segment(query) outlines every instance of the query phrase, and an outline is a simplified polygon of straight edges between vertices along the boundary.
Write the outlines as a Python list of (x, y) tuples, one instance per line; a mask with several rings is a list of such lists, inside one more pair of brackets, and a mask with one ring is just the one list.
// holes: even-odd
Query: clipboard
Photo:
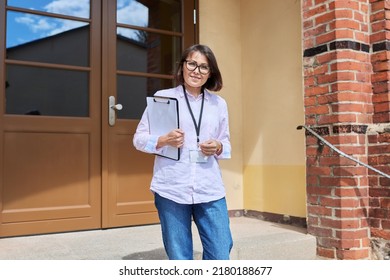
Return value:
[[(147, 109), (149, 124), (149, 130), (150, 134), (157, 135), (163, 135), (175, 129), (179, 128), (179, 111), (178, 100), (175, 98), (156, 96), (152, 97), (147, 97)], [(176, 161), (180, 159), (180, 148), (170, 146), (166, 146), (162, 148), (162, 153), (156, 155), (168, 158)]]

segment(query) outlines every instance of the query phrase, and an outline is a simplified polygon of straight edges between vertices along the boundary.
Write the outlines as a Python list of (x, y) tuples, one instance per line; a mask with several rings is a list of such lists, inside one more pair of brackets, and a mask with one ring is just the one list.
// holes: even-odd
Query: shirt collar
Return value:
[[(182, 87), (182, 85), (178, 86), (177, 88), (179, 92), (179, 96), (182, 98), (184, 98), (184, 93)], [(210, 97), (210, 92), (206, 89), (204, 89), (205, 99), (206, 100), (208, 100)], [(201, 96), (200, 94), (199, 98)]]

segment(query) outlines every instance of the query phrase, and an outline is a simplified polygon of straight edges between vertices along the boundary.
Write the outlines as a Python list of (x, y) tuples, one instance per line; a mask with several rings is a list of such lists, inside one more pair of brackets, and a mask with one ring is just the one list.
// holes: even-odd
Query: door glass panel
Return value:
[(21, 66), (13, 65), (7, 65), (6, 72), (6, 114), (13, 114), (59, 116), (89, 117), (89, 98), (88, 94), (89, 88), (89, 73), (85, 72)]
[(79, 0), (75, 1), (63, 0), (7, 0), (7, 5), (10, 6), (28, 9), (47, 12), (83, 18), (90, 18), (90, 0)]
[(120, 119), (140, 119), (144, 110), (146, 106), (146, 96), (153, 96), (157, 90), (173, 87), (173, 81), (169, 79), (163, 79), (140, 77), (134, 77), (121, 75), (117, 75), (117, 97), (118, 95), (117, 103), (122, 104), (124, 108), (120, 111), (117, 111), (117, 117)]
[(140, 1), (132, 0), (117, 0), (117, 22), (123, 24), (135, 25), (136, 26), (154, 28), (180, 32), (181, 30), (181, 0), (138, 0)]
[(7, 54), (8, 59), (26, 60), (30, 61), (85, 66), (89, 66), (89, 35), (90, 31), (89, 24), (82, 22), (61, 19), (9, 11), (7, 14), (7, 34), (6, 38)]
[(123, 28), (117, 28), (117, 70), (151, 73), (155, 73), (171, 75), (176, 63), (180, 60), (181, 44), (181, 38), (169, 35), (165, 35)]

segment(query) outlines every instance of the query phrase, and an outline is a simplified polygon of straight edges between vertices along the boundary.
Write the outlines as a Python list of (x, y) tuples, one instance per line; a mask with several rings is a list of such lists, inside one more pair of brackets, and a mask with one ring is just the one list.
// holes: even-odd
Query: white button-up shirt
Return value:
[[(199, 137), (200, 143), (212, 139), (220, 141), (223, 145), (223, 151), (220, 155), (209, 156), (206, 163), (190, 162), (190, 150), (197, 150), (197, 139), (196, 130), (189, 110), (186, 102), (182, 86), (177, 87), (156, 92), (155, 96), (160, 96), (177, 98), (179, 106), (179, 126), (184, 132), (184, 143), (180, 150), (180, 160), (177, 161), (156, 155), (155, 159), (153, 175), (151, 186), (151, 191), (157, 193), (161, 196), (181, 204), (190, 204), (203, 203), (217, 200), (225, 196), (225, 190), (219, 165), (218, 159), (226, 159), (231, 158), (231, 149), (227, 105), (224, 99), (217, 95), (211, 93), (206, 90), (204, 92), (205, 96), (204, 105)], [(156, 149), (158, 139), (160, 135), (151, 135), (149, 132), (149, 123), (146, 109), (138, 126), (132, 142), (137, 149), (146, 153), (159, 154), (163, 148)], [(198, 122), (202, 101), (202, 97), (200, 94), (197, 99), (190, 94), (186, 93), (196, 121)]]

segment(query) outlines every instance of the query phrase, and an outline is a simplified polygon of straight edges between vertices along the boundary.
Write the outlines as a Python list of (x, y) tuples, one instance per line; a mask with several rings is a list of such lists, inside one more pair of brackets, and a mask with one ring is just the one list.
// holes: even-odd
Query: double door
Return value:
[(0, 28), (5, 30), (0, 48), (1, 57), (0, 96), (0, 236), (8, 236), (146, 224), (159, 222), (149, 187), (152, 174), (153, 156), (136, 151), (132, 144), (133, 134), (146, 105), (146, 97), (154, 94), (156, 90), (173, 86), (173, 71), (183, 49), (196, 41), (194, 14), (196, 3), (192, 0), (81, 0), (77, 2), (56, 0), (28, 1), (9, 0), (0, 2)]

